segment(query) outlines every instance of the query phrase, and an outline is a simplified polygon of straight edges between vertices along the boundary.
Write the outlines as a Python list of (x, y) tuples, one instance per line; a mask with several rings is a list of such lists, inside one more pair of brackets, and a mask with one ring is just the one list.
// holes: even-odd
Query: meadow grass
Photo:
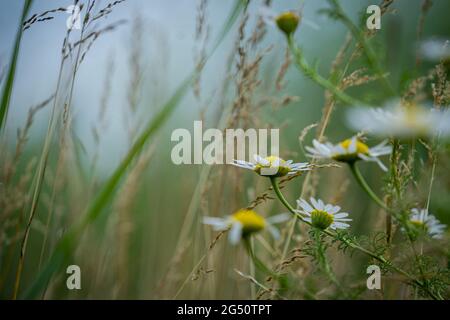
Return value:
[[(1, 299), (126, 298), (152, 298), (332, 299), (448, 299), (448, 231), (439, 232), (439, 239), (411, 218), (415, 208), (424, 209), (445, 224), (450, 223), (448, 174), (450, 150), (445, 132), (427, 135), (435, 128), (422, 128), (418, 136), (404, 138), (391, 134), (386, 145), (391, 150), (381, 154), (386, 171), (380, 169), (369, 151), (382, 139), (368, 132), (356, 132), (353, 142), (346, 139), (352, 136), (343, 118), (355, 106), (379, 106), (396, 98), (408, 110), (431, 102), (432, 109), (444, 117), (450, 102), (450, 85), (448, 81), (448, 59), (428, 63), (410, 52), (406, 58), (413, 61), (414, 71), (400, 75), (400, 67), (389, 63), (379, 47), (384, 46), (382, 32), (365, 29), (364, 12), (357, 23), (338, 0), (323, 1), (322, 15), (345, 27), (346, 34), (328, 69), (317, 65), (299, 33), (309, 21), (303, 21), (302, 9), (296, 9), (283, 17), (298, 19), (283, 25), (259, 14), (261, 5), (251, 1), (235, 0), (212, 40), (208, 12), (213, 2), (202, 0), (197, 5), (196, 56), (192, 70), (182, 79), (169, 79), (176, 84), (174, 91), (158, 106), (151, 105), (143, 93), (148, 85), (144, 65), (145, 23), (140, 16), (134, 18), (128, 64), (130, 76), (127, 95), (126, 124), (129, 146), (106, 178), (99, 173), (102, 144), (108, 124), (108, 101), (114, 84), (109, 80), (117, 61), (110, 60), (97, 120), (93, 128), (94, 154), (89, 154), (75, 127), (77, 116), (74, 111), (80, 70), (101, 37), (128, 25), (128, 19), (107, 21), (112, 12), (120, 14), (120, 7), (129, 5), (128, 1), (73, 1), (83, 9), (81, 28), (76, 37), (68, 28), (62, 42), (56, 85), (51, 96), (30, 108), (26, 121), (14, 140), (7, 133), (11, 96), (21, 90), (14, 86), (24, 33), (34, 29), (38, 22), (49, 24), (65, 8), (56, 8), (31, 15), (33, 1), (25, 0), (18, 31), (2, 84), (0, 127), (2, 138), (0, 206), (0, 295)], [(216, 128), (281, 128), (282, 158), (309, 163), (308, 170), (287, 176), (266, 178), (250, 171), (228, 165), (176, 166), (170, 162), (169, 128), (190, 121), (179, 105), (188, 102), (202, 106), (193, 116)], [(203, 222), (205, 217), (225, 218), (244, 208), (262, 216), (265, 222), (283, 211), (291, 214), (289, 220), (280, 225), (280, 236), (273, 240), (266, 232), (246, 232), (237, 246), (231, 245), (228, 240), (237, 221), (245, 231), (246, 222), (225, 219), (226, 227), (216, 232)], [(352, 219), (349, 230), (331, 229), (332, 222), (324, 226), (326, 214), (332, 206), (307, 212), (296, 200), (312, 201), (310, 196), (344, 208)], [(209, 62), (225, 51), (228, 58), (221, 61), (226, 74), (210, 99), (204, 86), (210, 76)], [(331, 142), (336, 150), (353, 143), (363, 150), (349, 154), (321, 156), (320, 152), (308, 157), (314, 139), (319, 143)], [(68, 291), (66, 287), (66, 267), (71, 264), (81, 265), (83, 290)], [(41, 111), (47, 109), (46, 132), (41, 141), (29, 143), (30, 130)], [(419, 17), (414, 41), (420, 41), (426, 32), (427, 15), (435, 14), (430, 4), (416, 7)], [(382, 289), (370, 291), (366, 285), (368, 265), (379, 266), (382, 276)], [(380, 3), (382, 18), (395, 18), (395, 1), (385, 0)], [(274, 45), (266, 40), (270, 33), (276, 33), (276, 46), (282, 46), (281, 57), (274, 54)], [(319, 97), (309, 97), (310, 92), (320, 92)]]

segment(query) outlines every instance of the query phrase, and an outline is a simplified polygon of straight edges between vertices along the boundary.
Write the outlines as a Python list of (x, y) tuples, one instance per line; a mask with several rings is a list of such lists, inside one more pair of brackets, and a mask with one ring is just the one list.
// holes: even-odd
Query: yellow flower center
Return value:
[(311, 212), (311, 221), (313, 226), (322, 230), (326, 229), (332, 224), (334, 220), (334, 216), (325, 211), (321, 210), (315, 210)]
[[(357, 153), (368, 154), (369, 150), (369, 147), (365, 144), (359, 140), (356, 140), (356, 151)], [(340, 144), (344, 149), (348, 150), (352, 141), (350, 140), (352, 139), (347, 139), (340, 143)]]
[(243, 229), (242, 231), (244, 236), (252, 233), (257, 232), (265, 228), (266, 224), (265, 219), (254, 211), (253, 210), (241, 209), (232, 215), (232, 219), (241, 223)]
[(415, 239), (421, 235), (424, 234), (428, 233), (428, 228), (427, 224), (419, 220), (410, 220), (410, 225), (411, 223), (412, 227), (410, 230), (410, 235)]
[(299, 23), (300, 18), (299, 17), (296, 13), (288, 11), (281, 14), (275, 20), (277, 25), (280, 30), (284, 32), (287, 36), (296, 31), (297, 28)]
[(268, 176), (272, 176), (279, 177), (284, 176), (292, 170), (286, 165), (286, 161), (278, 157), (274, 156), (269, 156), (264, 159), (270, 163), (266, 165), (258, 164), (260, 163), (256, 164), (255, 168), (255, 172), (261, 175)]
[(412, 220), (410, 221), (413, 226), (419, 230), (422, 230), (427, 231), (428, 227), (427, 226), (424, 222), (417, 220)]
[[(333, 159), (337, 161), (346, 162), (355, 161), (359, 159), (357, 154), (363, 154), (367, 155), (369, 152), (369, 147), (364, 143), (359, 140), (356, 140), (356, 151), (351, 153), (346, 153), (334, 154)], [(351, 144), (352, 143), (352, 139), (347, 139), (338, 144), (342, 147), (348, 152)]]
[(429, 112), (429, 111), (425, 109), (414, 104), (411, 104), (404, 107), (405, 116), (403, 119), (404, 123), (403, 124), (405, 127), (413, 129), (417, 131), (419, 135), (426, 135), (429, 129), (427, 121), (423, 121), (426, 116)]

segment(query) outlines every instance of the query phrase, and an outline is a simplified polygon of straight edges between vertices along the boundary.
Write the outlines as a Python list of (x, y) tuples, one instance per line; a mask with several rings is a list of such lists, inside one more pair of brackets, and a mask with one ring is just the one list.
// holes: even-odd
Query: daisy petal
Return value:
[(280, 237), (280, 233), (278, 229), (273, 226), (269, 224), (267, 227), (268, 230), (272, 235), (275, 240), (278, 240)]
[(236, 245), (240, 240), (242, 236), (242, 231), (243, 227), (241, 223), (237, 222), (234, 222), (229, 232), (229, 236), (228, 237), (229, 241), (232, 245)]
[(283, 213), (273, 216), (270, 217), (266, 219), (270, 224), (273, 224), (282, 223), (289, 220), (291, 218), (291, 214), (287, 213)]
[(308, 212), (312, 212), (314, 210), (304, 199), (301, 199), (297, 200), (298, 207), (299, 206), (304, 210)]

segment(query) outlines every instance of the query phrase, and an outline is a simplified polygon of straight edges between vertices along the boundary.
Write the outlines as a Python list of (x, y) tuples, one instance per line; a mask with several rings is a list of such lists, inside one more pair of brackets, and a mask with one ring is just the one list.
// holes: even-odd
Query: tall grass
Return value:
[[(443, 17), (430, 5), (417, 2), (401, 17), (418, 26), (413, 35), (392, 30), (389, 23), (405, 8), (389, 0), (381, 1), (383, 28), (379, 31), (365, 30), (365, 5), (330, 0), (314, 3), (327, 22), (311, 34), (307, 3), (300, 9), (263, 0), (272, 10), (291, 10), (302, 17), (295, 33), (283, 33), (256, 1), (235, 0), (218, 28), (209, 10), (223, 9), (212, 1), (198, 0), (193, 67), (184, 78), (172, 77), (167, 64), (147, 65), (148, 47), (152, 47), (152, 54), (170, 56), (163, 50), (173, 28), (162, 30), (161, 37), (138, 12), (134, 18), (122, 17), (121, 9), (131, 5), (131, 1), (73, 1), (82, 7), (82, 29), (76, 33), (68, 29), (63, 36), (56, 84), (49, 98), (30, 108), (25, 124), (19, 129), (16, 140), (5, 136), (0, 168), (0, 298), (95, 298), (155, 298), (332, 299), (448, 299), (448, 230), (439, 241), (416, 233), (408, 214), (413, 207), (427, 207), (442, 223), (449, 224), (448, 143), (444, 137), (403, 140), (391, 139), (392, 154), (381, 161), (389, 168), (385, 174), (374, 162), (343, 162), (306, 157), (313, 140), (337, 143), (351, 136), (343, 115), (355, 105), (378, 105), (396, 96), (406, 105), (423, 105), (430, 100), (436, 110), (445, 111), (449, 103), (448, 61), (428, 62), (411, 50), (416, 42), (435, 32), (446, 32), (434, 22)], [(226, 165), (174, 166), (170, 159), (170, 130), (176, 127), (191, 127), (192, 120), (203, 119), (204, 127), (229, 128), (280, 128), (282, 158), (310, 162), (312, 171), (276, 179), (257, 176), (254, 172)], [(113, 34), (129, 29), (130, 47), (125, 67), (130, 77), (113, 78), (123, 65), (113, 53), (106, 62), (104, 92), (99, 95), (98, 119), (92, 118), (92, 138), (78, 130), (79, 94), (84, 68), (97, 44), (106, 32)], [(280, 227), (280, 238), (272, 239), (266, 232), (254, 233), (234, 247), (227, 240), (231, 230), (215, 232), (202, 222), (205, 216), (226, 217), (244, 207), (267, 218), (288, 211), (292, 217)], [(38, 26), (50, 28), (63, 7), (29, 15), (32, 1), (26, 0), (3, 88), (0, 124), (2, 132), (10, 124), (7, 117), (12, 94), (21, 94), (21, 88), (13, 87), (23, 30), (39, 33)], [(294, 201), (312, 197), (338, 205), (352, 217), (350, 231), (323, 230), (302, 218)], [(103, 166), (109, 156), (103, 149), (117, 114), (124, 115), (122, 135), (127, 137), (118, 161), (105, 176)], [(392, 64), (381, 52), (387, 48), (383, 36), (397, 33), (405, 37), (409, 51), (402, 54), (402, 63)], [(82, 267), (82, 290), (67, 290), (65, 268), (72, 263)], [(382, 270), (382, 290), (367, 289), (367, 266), (375, 264)], [(42, 138), (29, 139), (38, 112), (48, 107), (44, 121), (47, 130)], [(126, 104), (113, 110), (111, 100), (118, 85), (126, 88)], [(327, 35), (332, 26), (341, 32), (317, 51), (311, 41)], [(176, 85), (165, 101), (154, 101), (154, 91)], [(372, 147), (378, 138), (356, 133), (361, 141)], [(388, 49), (401, 52), (401, 42)]]
[(3, 131), (4, 123), (6, 120), (10, 103), (11, 96), (13, 89), (16, 72), (16, 67), (19, 56), (21, 39), (22, 39), (23, 29), (23, 24), (29, 12), (33, 2), (33, 0), (26, 0), (23, 7), (20, 22), (18, 26), (13, 49), (11, 57), (9, 61), (9, 65), (7, 73), (6, 78), (2, 92), (0, 104), (0, 130)]

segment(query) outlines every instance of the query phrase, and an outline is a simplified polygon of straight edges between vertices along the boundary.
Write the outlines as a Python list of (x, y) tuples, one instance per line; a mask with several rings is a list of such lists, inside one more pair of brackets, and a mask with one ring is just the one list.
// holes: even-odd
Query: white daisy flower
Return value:
[(331, 204), (325, 204), (322, 200), (311, 197), (309, 203), (303, 199), (297, 200), (298, 210), (297, 208), (297, 212), (304, 215), (303, 219), (308, 222), (314, 227), (324, 230), (328, 228), (328, 227), (334, 230), (337, 229), (346, 229), (351, 226), (346, 222), (353, 220), (348, 218), (348, 213), (344, 212), (340, 212), (341, 208), (339, 206), (335, 206)]
[(417, 231), (423, 231), (427, 233), (431, 238), (438, 239), (442, 238), (446, 226), (445, 224), (441, 224), (439, 220), (434, 217), (433, 215), (429, 214), (427, 209), (421, 209), (413, 208), (411, 210), (410, 221), (417, 229)]
[(203, 222), (204, 224), (211, 225), (215, 231), (222, 231), (230, 229), (228, 237), (230, 243), (234, 245), (238, 243), (242, 237), (246, 237), (256, 232), (266, 229), (270, 232), (275, 239), (278, 239), (280, 235), (279, 231), (272, 225), (274, 224), (281, 223), (289, 220), (291, 214), (285, 213), (273, 216), (266, 219), (252, 210), (242, 209), (236, 212), (232, 215), (225, 218), (211, 217), (204, 217)]
[(436, 38), (431, 38), (420, 42), (418, 48), (418, 52), (421, 57), (426, 60), (437, 62), (444, 60), (444, 61), (450, 59), (450, 44), (448, 39)]
[(443, 137), (450, 136), (450, 111), (442, 111), (434, 109), (426, 108), (422, 106), (414, 105), (405, 106), (398, 103), (384, 108), (357, 108), (350, 110), (347, 114), (347, 118), (350, 126), (359, 131), (364, 131), (378, 136), (404, 138), (431, 137), (438, 135)]
[(310, 163), (295, 163), (291, 160), (286, 161), (276, 156), (269, 156), (264, 158), (258, 155), (254, 155), (255, 163), (248, 162), (241, 160), (234, 160), (231, 164), (242, 168), (249, 169), (254, 171), (260, 175), (265, 176), (280, 177), (282, 176), (295, 174), (300, 171), (307, 171), (311, 169)]
[(325, 143), (321, 143), (315, 139), (313, 141), (313, 147), (306, 146), (306, 150), (309, 152), (308, 156), (316, 158), (331, 159), (342, 162), (353, 162), (358, 160), (371, 161), (376, 162), (385, 172), (387, 169), (378, 157), (384, 155), (389, 155), (392, 151), (392, 147), (385, 145), (389, 142), (386, 140), (374, 147), (370, 148), (355, 136), (345, 140), (337, 144)]

